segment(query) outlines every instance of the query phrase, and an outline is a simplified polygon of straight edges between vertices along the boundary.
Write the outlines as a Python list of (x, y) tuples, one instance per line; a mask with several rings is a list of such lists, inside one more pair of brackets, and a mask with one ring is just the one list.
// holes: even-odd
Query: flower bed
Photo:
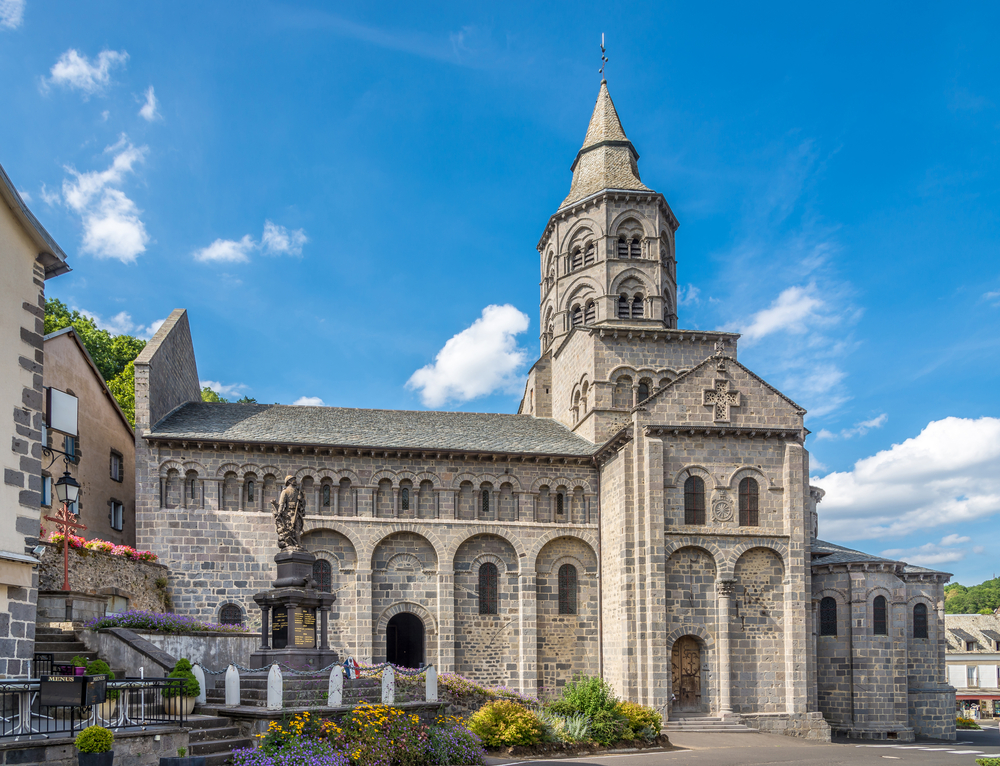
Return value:
[(95, 631), (104, 628), (125, 628), (133, 630), (176, 634), (180, 633), (201, 632), (250, 633), (251, 629), (242, 625), (227, 625), (204, 622), (193, 617), (170, 613), (160, 613), (137, 610), (131, 610), (121, 613), (105, 615), (86, 624), (85, 627)]
[(280, 722), (272, 722), (267, 732), (261, 735), (258, 749), (248, 748), (235, 751), (233, 755), (234, 766), (274, 766), (290, 764), (310, 766), (482, 766), (485, 752), (479, 739), (465, 727), (460, 719), (442, 715), (431, 725), (423, 725), (418, 717), (393, 707), (382, 705), (361, 705), (338, 723), (305, 712)]
[[(96, 539), (90, 540), (71, 534), (69, 541), (70, 548), (97, 551), (137, 561), (156, 562), (159, 556), (150, 551), (139, 551), (127, 545), (120, 545), (104, 540)], [(62, 545), (64, 537), (61, 533), (52, 533), (46, 541), (53, 544)]]

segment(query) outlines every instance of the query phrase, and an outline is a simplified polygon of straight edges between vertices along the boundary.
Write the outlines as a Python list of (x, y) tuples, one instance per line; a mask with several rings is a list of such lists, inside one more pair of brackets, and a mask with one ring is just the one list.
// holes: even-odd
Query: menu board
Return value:
[(286, 607), (275, 607), (272, 611), (272, 632), (271, 630), (272, 647), (276, 649), (281, 649), (286, 647), (288, 642), (288, 616)]
[(313, 648), (315, 645), (316, 621), (314, 612), (310, 610), (296, 610), (295, 617), (295, 646), (300, 647)]

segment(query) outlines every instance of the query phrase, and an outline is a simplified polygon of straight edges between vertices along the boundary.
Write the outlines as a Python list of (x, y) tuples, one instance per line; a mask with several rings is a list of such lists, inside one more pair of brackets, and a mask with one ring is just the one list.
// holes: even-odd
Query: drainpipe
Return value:
[(595, 464), (597, 468), (595, 484), (596, 488), (596, 498), (598, 506), (598, 606), (598, 633), (599, 677), (604, 678), (603, 635), (603, 567), (604, 559), (603, 555), (602, 532), (603, 506), (601, 502), (600, 487), (600, 464), (595, 460)]
[(851, 728), (853, 729), (855, 725), (855, 700), (854, 677), (855, 673), (854, 662), (854, 645), (853, 641), (854, 623), (854, 616), (853, 609), (854, 603), (853, 584), (850, 574), (850, 566), (847, 567), (849, 590), (849, 623), (848, 628), (849, 650), (849, 684), (851, 707)]

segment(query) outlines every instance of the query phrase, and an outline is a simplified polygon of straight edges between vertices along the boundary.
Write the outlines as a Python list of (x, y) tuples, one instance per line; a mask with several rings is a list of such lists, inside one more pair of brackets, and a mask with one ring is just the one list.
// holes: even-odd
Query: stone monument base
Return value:
[(329, 611), (336, 598), (334, 594), (318, 590), (312, 578), (313, 554), (299, 550), (279, 553), (275, 556), (278, 576), (272, 589), (255, 595), (254, 600), (262, 609), (261, 644), (250, 656), (250, 668), (262, 669), (274, 663), (296, 670), (318, 670), (340, 661), (338, 653), (329, 647), (327, 639)]

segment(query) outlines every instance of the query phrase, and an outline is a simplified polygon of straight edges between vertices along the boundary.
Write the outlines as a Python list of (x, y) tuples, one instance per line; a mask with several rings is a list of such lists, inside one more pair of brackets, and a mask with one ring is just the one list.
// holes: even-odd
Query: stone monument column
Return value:
[(730, 614), (731, 600), (735, 592), (736, 580), (720, 580), (717, 587), (718, 603), (718, 620), (717, 643), (719, 676), (719, 712), (722, 717), (731, 716), (733, 712), (731, 704), (731, 670), (730, 647)]

